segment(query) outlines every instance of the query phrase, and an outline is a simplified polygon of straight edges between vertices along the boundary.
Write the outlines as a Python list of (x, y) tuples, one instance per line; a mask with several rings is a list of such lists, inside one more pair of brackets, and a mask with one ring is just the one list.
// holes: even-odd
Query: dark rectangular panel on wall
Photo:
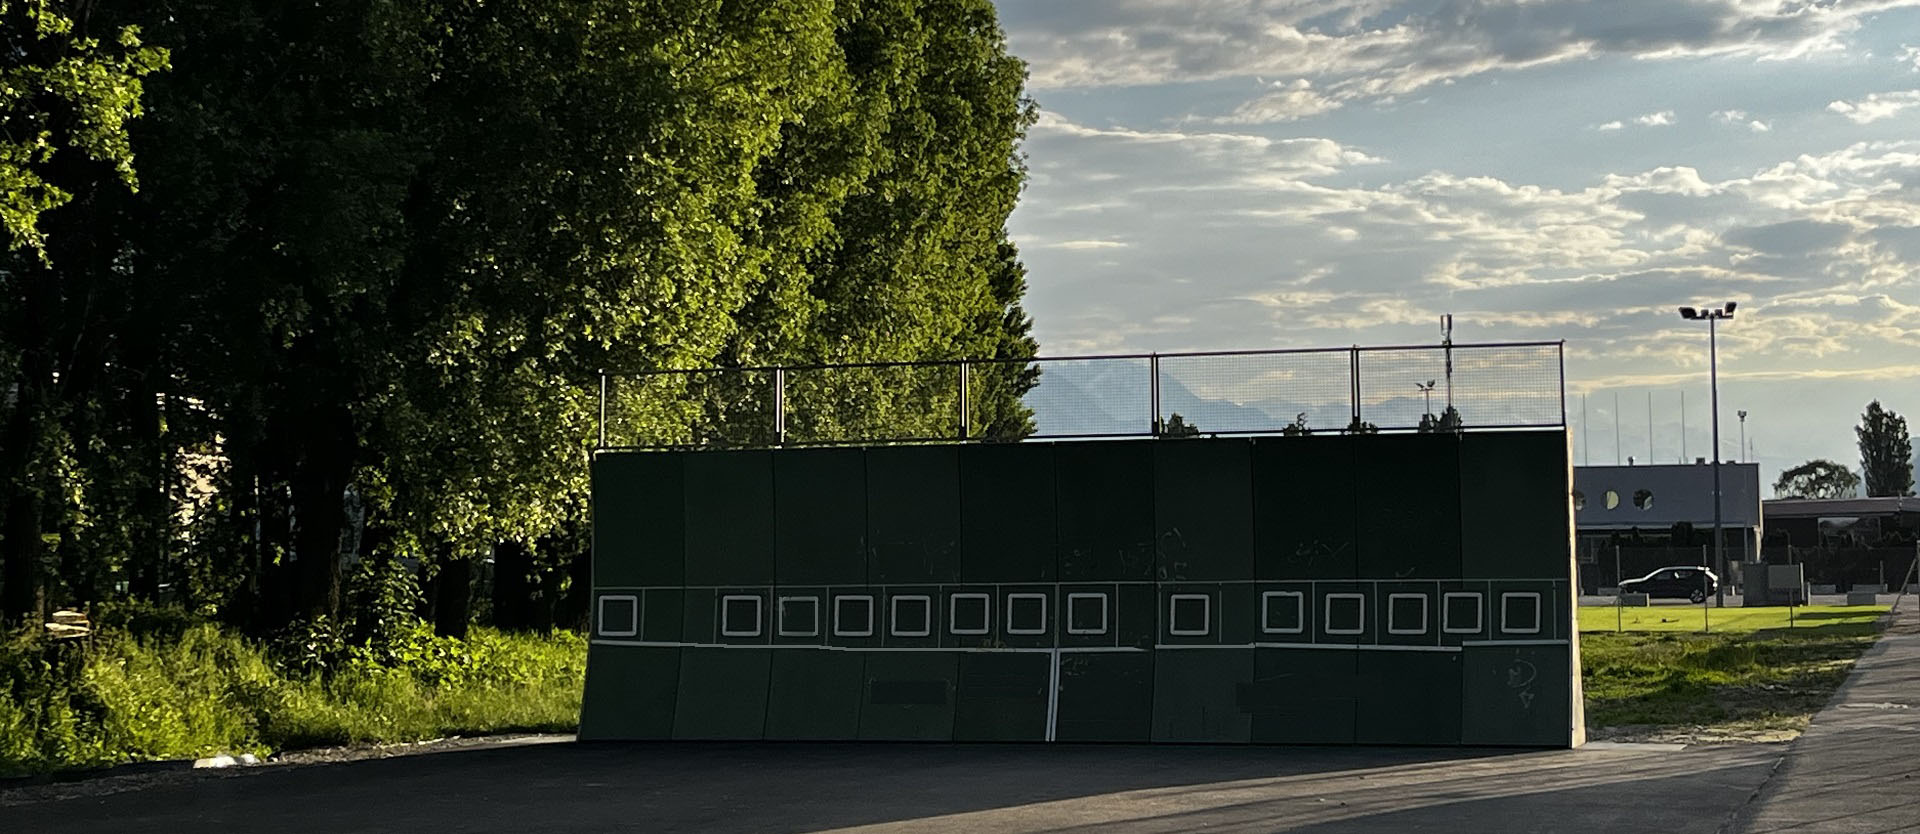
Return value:
[(988, 653), (972, 652), (959, 655), (959, 686), (954, 724), (954, 741), (1042, 741), (1046, 739), (1051, 657), (1043, 653)]
[(674, 714), (674, 738), (686, 740), (755, 740), (763, 738), (768, 704), (768, 687), (772, 649), (731, 648), (686, 648), (682, 652), (678, 692)]
[(765, 738), (772, 740), (844, 740), (858, 737), (865, 679), (866, 657), (860, 653), (805, 650), (787, 650), (773, 652)]
[(579, 735), (581, 740), (658, 740), (673, 738), (675, 707), (678, 695), (681, 648), (590, 645)]
[(1311, 435), (1257, 439), (1252, 450), (1252, 475), (1254, 483), (1255, 575), (1262, 580), (1353, 578), (1358, 574), (1354, 458), (1355, 437)]
[(774, 458), (776, 552), (775, 581), (784, 585), (864, 584), (867, 580), (867, 521), (865, 452), (855, 447), (784, 450)]
[(1255, 652), (1240, 648), (1193, 648), (1159, 652), (1154, 664), (1156, 683), (1153, 706), (1152, 740), (1167, 742), (1245, 742), (1251, 739), (1252, 714), (1241, 705), (1241, 691), (1254, 680)]
[(1150, 739), (1153, 714), (1155, 652), (1065, 653), (1061, 654), (1055, 740), (1065, 742), (1144, 742)]
[(1357, 533), (1359, 578), (1437, 580), (1457, 578), (1461, 570), (1459, 433), (1368, 435), (1357, 438), (1355, 459), (1358, 516)]
[(1567, 573), (1563, 563), (1570, 559), (1570, 469), (1566, 435), (1561, 432), (1466, 433), (1461, 439), (1461, 518), (1465, 576), (1472, 578), (1552, 578)]
[(1254, 742), (1289, 744), (1351, 744), (1355, 739), (1356, 694), (1359, 652), (1298, 648), (1257, 649), (1253, 682), (1241, 690), (1240, 707), (1252, 716), (1251, 737)]
[(1046, 443), (996, 443), (961, 447), (958, 453), (961, 483), (961, 573), (967, 582), (1053, 582), (1057, 577), (1055, 546), (1056, 527), (1054, 445)]
[(956, 581), (960, 579), (961, 499), (959, 447), (946, 444), (868, 448), (866, 452), (869, 545), (871, 549), (870, 581), (879, 584)]
[(1573, 701), (1571, 649), (1567, 646), (1471, 646), (1464, 649), (1464, 723), (1461, 742), (1471, 745), (1561, 746), (1567, 744), (1572, 722), (1571, 709)]
[(1251, 578), (1254, 530), (1251, 440), (1229, 438), (1195, 442), (1190, 439), (1154, 441), (1154, 501), (1158, 578), (1164, 581), (1237, 580)]
[(686, 545), (686, 582), (690, 585), (737, 585), (770, 584), (774, 577), (774, 524), (773, 453), (765, 451), (688, 452), (684, 457)]
[(1055, 448), (1058, 507), (1058, 548), (1061, 582), (1136, 581), (1152, 580), (1155, 567), (1152, 444), (1135, 441), (1060, 443)]
[(602, 453), (595, 456), (592, 466), (594, 585), (601, 588), (680, 585), (684, 579), (685, 516), (683, 503), (682, 452), (643, 452), (639, 453)]
[(1461, 653), (1452, 652), (1386, 651), (1359, 651), (1357, 655), (1355, 738), (1359, 743), (1453, 745), (1460, 743), (1462, 728), (1462, 680)]
[(874, 740), (949, 741), (955, 737), (955, 696), (959, 671), (957, 652), (872, 653), (867, 660), (865, 699), (861, 709), (858, 739)]

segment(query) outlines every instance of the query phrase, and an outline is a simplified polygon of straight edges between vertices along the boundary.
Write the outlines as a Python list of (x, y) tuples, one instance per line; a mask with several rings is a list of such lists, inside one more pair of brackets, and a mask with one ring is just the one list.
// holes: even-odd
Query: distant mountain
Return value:
[[(1034, 410), (1038, 433), (1045, 435), (1086, 434), (1145, 434), (1150, 430), (1152, 418), (1150, 372), (1147, 360), (1109, 359), (1043, 362), (1039, 384), (1025, 396), (1024, 402)], [(1187, 423), (1203, 431), (1277, 431), (1291, 421), (1297, 409), (1281, 414), (1227, 400), (1201, 397), (1174, 378), (1163, 374), (1160, 390), (1162, 419), (1178, 412)]]

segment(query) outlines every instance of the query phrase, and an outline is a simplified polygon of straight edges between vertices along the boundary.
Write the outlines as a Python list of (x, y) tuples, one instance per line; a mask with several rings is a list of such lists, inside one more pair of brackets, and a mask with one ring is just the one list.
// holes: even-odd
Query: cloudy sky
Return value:
[[(1440, 313), (1455, 314), (1457, 340), (1565, 339), (1578, 458), (1614, 462), (1614, 397), (1621, 399), (1621, 454), (1647, 460), (1649, 392), (1654, 398), (1653, 456), (1670, 463), (1681, 455), (1681, 391), (1687, 400), (1687, 455), (1707, 454), (1706, 328), (1676, 316), (1678, 305), (1739, 301), (1739, 316), (1720, 331), (1723, 446), (1727, 459), (1739, 457), (1737, 408), (1750, 411), (1746, 431), (1765, 477), (1815, 455), (1859, 465), (1851, 428), (1869, 398), (1903, 413), (1920, 412), (1920, 0), (1647, 0), (1427, 0), (997, 0), (1012, 50), (1030, 63), (1030, 93), (1042, 110), (1025, 146), (1033, 178), (1011, 225), (1031, 274), (1030, 305), (1045, 354), (1434, 342)], [(1588, 429), (1578, 426), (1581, 394), (1587, 393)]]

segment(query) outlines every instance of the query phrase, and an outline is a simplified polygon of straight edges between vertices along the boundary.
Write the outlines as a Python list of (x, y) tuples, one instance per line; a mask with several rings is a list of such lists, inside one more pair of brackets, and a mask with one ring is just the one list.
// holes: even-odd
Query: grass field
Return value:
[[(1629, 632), (1664, 631), (1701, 631), (1705, 621), (1710, 631), (1743, 632), (1789, 628), (1789, 609), (1785, 607), (1736, 607), (1704, 609), (1697, 605), (1661, 605), (1649, 607), (1582, 606), (1578, 611), (1579, 627), (1582, 632), (1616, 631), (1616, 615), (1620, 630)], [(1888, 610), (1888, 606), (1803, 606), (1792, 609), (1791, 621), (1796, 628), (1811, 628), (1847, 624), (1870, 624)]]
[(1856, 660), (1877, 638), (1876, 620), (1886, 607), (1797, 607), (1791, 629), (1786, 608), (1712, 609), (1712, 633), (1702, 633), (1699, 607), (1660, 607), (1621, 610), (1625, 633), (1615, 633), (1615, 610), (1601, 606), (1580, 609), (1581, 652), (1590, 738), (1697, 742), (1786, 740), (1798, 734), (1844, 680)]

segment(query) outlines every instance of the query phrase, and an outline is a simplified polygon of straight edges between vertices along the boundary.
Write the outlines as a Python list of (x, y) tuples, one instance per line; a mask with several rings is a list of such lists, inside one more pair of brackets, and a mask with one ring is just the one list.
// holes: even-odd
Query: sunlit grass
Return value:
[(1578, 609), (1579, 627), (1582, 632), (1613, 631), (1701, 631), (1748, 632), (1760, 630), (1870, 624), (1887, 611), (1889, 606), (1802, 606), (1791, 609), (1784, 607), (1734, 607), (1718, 608), (1695, 605), (1657, 605), (1646, 607), (1583, 606)]

